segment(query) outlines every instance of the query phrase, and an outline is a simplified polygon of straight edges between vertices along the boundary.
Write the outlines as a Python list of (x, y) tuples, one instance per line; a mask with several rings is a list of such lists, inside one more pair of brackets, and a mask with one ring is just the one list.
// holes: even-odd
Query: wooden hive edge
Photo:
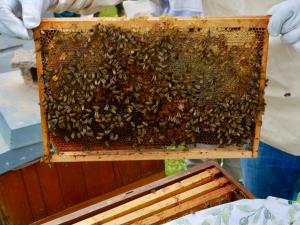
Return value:
[[(58, 220), (60, 224), (71, 224), (94, 216), (100, 213), (108, 211), (126, 203), (126, 202), (133, 201), (148, 194), (154, 193), (156, 191), (180, 182), (187, 180), (194, 180), (193, 184), (186, 184), (188, 188), (183, 188), (180, 190), (176, 190), (163, 198), (160, 197), (159, 200), (163, 200), (187, 191), (193, 188), (202, 186), (203, 181), (205, 185), (212, 180), (214, 181), (220, 177), (227, 181), (226, 183), (233, 185), (235, 191), (243, 193), (244, 197), (249, 198), (254, 197), (248, 192), (237, 182), (222, 168), (215, 162), (206, 162), (191, 168), (181, 173), (161, 179), (162, 174), (155, 175), (137, 182), (135, 184), (118, 190), (82, 203), (56, 214), (35, 223), (34, 224), (58, 224)], [(126, 213), (117, 213), (112, 216), (108, 214), (108, 219), (112, 219), (114, 216), (118, 218), (127, 214), (127, 212), (132, 212), (139, 208), (135, 206), (130, 209), (124, 209)], [(198, 182), (193, 178), (203, 172), (207, 172), (204, 178), (202, 175), (202, 182)], [(207, 207), (209, 203), (204, 203), (193, 209), (196, 210)], [(143, 207), (148, 207), (152, 203), (148, 204), (143, 204)], [(215, 205), (211, 199), (210, 206)], [(221, 200), (216, 198), (216, 204)], [(224, 182), (220, 184), (224, 187)], [(228, 198), (232, 199), (232, 194)], [(190, 210), (185, 211), (187, 214)], [(188, 197), (186, 201), (190, 201)]]
[[(152, 210), (152, 206), (160, 202), (165, 202), (168, 198), (172, 202), (177, 199), (177, 197), (173, 197), (178, 195), (178, 200), (182, 194), (182, 193), (187, 192), (202, 185), (206, 185), (208, 181), (209, 182), (213, 182), (214, 177), (220, 172), (217, 168), (211, 168), (193, 176), (165, 187), (154, 192), (148, 194), (116, 207), (112, 209), (99, 214), (95, 216), (91, 219), (89, 219), (77, 224), (82, 224), (91, 222), (92, 220), (96, 220), (102, 223), (112, 221), (117, 218), (126, 217), (131, 214), (136, 214), (137, 210), (150, 207)], [(205, 191), (210, 190), (210, 188), (216, 187), (220, 185), (219, 182), (215, 182), (210, 186)], [(116, 222), (117, 225), (120, 222)], [(192, 194), (197, 194), (196, 192)]]
[(149, 150), (145, 151), (133, 150), (120, 150), (98, 151), (66, 151), (57, 153), (53, 153), (49, 159), (50, 162), (59, 162), (94, 161), (116, 161), (139, 160), (147, 160), (170, 159), (189, 159), (212, 158), (220, 158), (220, 156), (223, 158), (248, 158), (252, 157), (253, 153), (251, 150), (239, 149), (228, 149), (224, 148), (216, 149), (206, 149), (196, 148), (198, 149), (184, 150)]

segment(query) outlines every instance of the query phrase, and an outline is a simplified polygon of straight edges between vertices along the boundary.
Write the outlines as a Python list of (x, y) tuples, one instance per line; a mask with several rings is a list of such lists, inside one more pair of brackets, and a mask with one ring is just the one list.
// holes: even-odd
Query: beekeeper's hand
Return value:
[(288, 44), (292, 44), (296, 51), (300, 52), (300, 0), (286, 0), (274, 6), (270, 9), (268, 13), (272, 16), (270, 20), (268, 28), (270, 35), (275, 36), (281, 35), (282, 42)]
[(40, 22), (42, 13), (47, 10), (58, 12), (66, 11), (67, 10), (84, 14), (91, 14), (98, 11), (104, 6), (108, 6), (117, 4), (123, 1), (121, 0), (0, 0), (0, 33), (1, 33), (20, 38), (27, 39), (31, 37), (32, 29), (38, 26)]

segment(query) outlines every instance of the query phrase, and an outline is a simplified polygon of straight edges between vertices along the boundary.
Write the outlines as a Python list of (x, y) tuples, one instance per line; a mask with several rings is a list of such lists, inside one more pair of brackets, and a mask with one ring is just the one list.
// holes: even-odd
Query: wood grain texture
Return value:
[(106, 193), (118, 187), (117, 182), (115, 178), (114, 173), (113, 163), (111, 162), (103, 162), (100, 164), (96, 162), (84, 162), (83, 164), (82, 162), (83, 171), (87, 187), (88, 195), (89, 198), (95, 197)]
[(18, 225), (25, 224), (29, 224), (33, 219), (33, 215), (31, 207), (27, 193), (25, 188), (21, 171), (15, 171), (13, 172), (8, 172), (5, 177), (3, 176), (0, 177), (0, 190), (2, 198), (1, 201), (6, 211), (7, 215), (5, 215), (7, 224), (14, 224)]
[(86, 202), (46, 219), (34, 224), (41, 224), (45, 221), (47, 225), (56, 224), (59, 220), (64, 224), (99, 224), (161, 224), (166, 221), (202, 209), (243, 198), (253, 198), (253, 195), (248, 192), (223, 169), (216, 162), (207, 162), (191, 168), (181, 173), (171, 176), (163, 178), (153, 178), (151, 183), (136, 183), (136, 189), (134, 186), (112, 193), (107, 194), (104, 198), (100, 197)]
[[(138, 180), (142, 178), (138, 165), (127, 162), (128, 167), (132, 169), (138, 168), (137, 172), (121, 171), (125, 169), (110, 162), (79, 163), (55, 164), (48, 164), (39, 162), (15, 171), (11, 171), (0, 176), (0, 220), (4, 221), (8, 224), (26, 225), (54, 214), (76, 204), (89, 200), (91, 198), (105, 196), (107, 193), (122, 187), (124, 182), (130, 184), (134, 181)], [(157, 168), (158, 162), (153, 162), (153, 166), (149, 165), (148, 168), (149, 176), (157, 172)], [(120, 183), (118, 186), (114, 170), (120, 171)], [(122, 178), (122, 176), (129, 176), (129, 178)], [(159, 161), (162, 166), (163, 161)]]
[[(188, 169), (188, 170), (174, 176), (170, 176), (166, 177), (163, 172), (149, 176), (146, 178), (137, 181), (129, 185), (124, 186), (117, 189), (113, 191), (98, 197), (92, 199), (69, 208), (44, 219), (39, 221), (33, 224), (41, 224), (45, 223), (49, 224), (55, 224), (59, 221), (64, 224), (72, 224), (81, 220), (97, 214), (114, 207), (127, 202), (136, 198), (143, 195), (151, 193), (155, 190), (162, 188), (198, 174), (198, 173), (207, 169), (213, 169), (213, 167), (220, 168), (217, 164), (213, 162), (204, 163)], [(218, 170), (214, 170), (208, 175), (212, 178)], [(161, 162), (163, 168), (163, 164), (161, 161), (156, 162)], [(103, 201), (107, 199), (110, 201)], [(117, 162), (113, 162), (114, 165)]]
[[(122, 202), (125, 202), (134, 197), (140, 195), (144, 191), (148, 191), (143, 188), (140, 192), (132, 191), (149, 184), (153, 182), (156, 182), (161, 179), (165, 177), (164, 173), (160, 172), (139, 180), (135, 182), (125, 186), (123, 186), (103, 195), (99, 196), (66, 209), (56, 214), (50, 216), (39, 221), (36, 221), (33, 225), (41, 224), (48, 225), (60, 223), (65, 224), (72, 224), (86, 218), (90, 215), (94, 215), (95, 213), (99, 213), (110, 208), (107, 206), (112, 207), (116, 203), (120, 203), (119, 200), (120, 200), (119, 196), (122, 196)], [(103, 204), (105, 199), (110, 199), (110, 201)]]
[(55, 164), (37, 163), (36, 166), (37, 170), (37, 174), (39, 178), (40, 187), (43, 194), (45, 203), (47, 208), (48, 215), (52, 214), (61, 210), (65, 208), (67, 206), (66, 205), (63, 199), (63, 196), (58, 175), (57, 169)]
[(41, 22), (39, 27), (35, 31), (34, 35), (37, 36), (40, 29), (47, 30), (53, 29), (58, 30), (66, 29), (71, 30), (91, 29), (95, 25), (101, 23), (121, 26), (125, 28), (133, 28), (142, 26), (146, 28), (147, 27), (151, 27), (156, 25), (153, 22), (161, 21), (159, 22), (170, 22), (179, 27), (186, 27), (188, 22), (190, 26), (196, 25), (200, 27), (205, 27), (209, 26), (214, 27), (218, 27), (222, 26), (229, 27), (234, 27), (239, 26), (246, 27), (265, 26), (267, 27), (270, 16), (235, 16), (233, 17), (203, 17), (199, 18), (195, 17), (150, 17), (152, 18), (142, 17), (134, 18), (134, 19), (118, 17), (114, 18), (85, 18), (84, 20), (81, 18), (44, 18)]
[[(44, 107), (40, 107), (41, 119), (41, 120), (42, 140), (44, 153), (44, 160), (47, 161), (50, 154), (49, 149), (49, 143), (48, 128), (46, 118), (46, 112)], [(37, 66), (37, 70), (38, 81), (39, 97), (41, 103), (43, 101), (43, 97), (42, 92), (44, 88), (42, 85), (42, 83), (40, 80), (43, 72), (42, 64), (42, 57), (40, 53), (41, 53), (41, 45), (39, 41), (36, 41), (35, 40), (36, 60), (36, 65), (40, 65), (39, 66)], [(38, 40), (40, 37), (40, 33), (38, 32), (34, 32), (34, 38)]]
[(138, 161), (124, 161), (122, 162), (116, 162), (115, 165), (117, 170), (118, 168), (118, 174), (120, 174), (120, 177), (122, 182), (122, 186), (133, 182), (137, 180), (137, 177), (141, 177), (140, 164), (140, 162)]
[(61, 163), (56, 165), (58, 171), (59, 179), (62, 191), (62, 195), (65, 203), (67, 207), (69, 207), (80, 202), (84, 201), (87, 197), (87, 193), (85, 177), (84, 177), (81, 165), (81, 163)]
[(253, 152), (251, 150), (239, 149), (208, 149), (195, 148), (187, 150), (149, 150), (145, 151), (125, 150), (95, 151), (75, 151), (73, 152), (69, 151), (54, 153), (51, 156), (50, 161), (55, 162), (68, 162), (81, 161), (85, 162), (98, 161), (117, 161), (140, 160), (150, 160), (173, 159), (190, 159), (213, 158), (250, 158), (253, 156)]
[[(268, 49), (268, 44), (265, 44), (263, 47), (262, 62), (261, 73), (261, 77), (259, 89), (260, 90), (259, 95), (259, 103), (260, 105), (264, 104), (264, 97), (263, 99), (264, 93), (264, 89), (265, 91), (267, 77), (266, 76), (267, 65)], [(253, 156), (255, 159), (258, 155), (258, 152), (260, 137), (262, 121), (262, 117), (263, 113), (260, 111), (257, 115), (256, 119), (255, 134), (253, 142)], [(264, 38), (267, 43), (269, 42), (269, 36), (266, 32)]]
[[(219, 187), (225, 185), (228, 181), (224, 178), (220, 178), (219, 180), (215, 180), (187, 191), (157, 202), (144, 208), (139, 209), (132, 212), (123, 216), (110, 221), (105, 223), (103, 223), (108, 225), (119, 224), (129, 224), (136, 223), (136, 221), (146, 218), (152, 215), (159, 214), (163, 212), (171, 212), (175, 208), (177, 208), (185, 204), (186, 201), (195, 202), (193, 201), (202, 195), (210, 192), (215, 190)], [(101, 221), (92, 220), (90, 224), (97, 222), (99, 224), (103, 224)], [(176, 211), (173, 211), (172, 216), (173, 216)], [(191, 205), (196, 205), (194, 204), (188, 204)], [(192, 208), (191, 206), (188, 210)], [(147, 224), (152, 224), (151, 222)]]
[(141, 220), (135, 223), (138, 224), (142, 224), (146, 225), (153, 224), (160, 224), (164, 222), (173, 218), (177, 218), (185, 214), (187, 214), (193, 210), (197, 209), (198, 210), (202, 208), (207, 203), (214, 200), (220, 201), (221, 200), (225, 203), (224, 198), (228, 201), (230, 201), (230, 197), (231, 193), (235, 190), (235, 188), (232, 184), (228, 186), (224, 187), (211, 192), (205, 195), (197, 197), (176, 206), (160, 212), (142, 220)]
[(152, 169), (156, 169), (157, 172), (163, 171), (164, 169), (164, 165), (160, 162), (162, 161), (156, 160), (152, 161), (148, 160), (150, 161), (140, 161), (140, 165), (141, 175), (142, 177), (146, 177), (150, 175), (151, 175), (152, 171)]
[(24, 168), (21, 171), (25, 185), (25, 189), (28, 195), (29, 201), (29, 203), (31, 206), (33, 217), (34, 220), (38, 220), (47, 216), (48, 215), (47, 210), (44, 199), (43, 193), (42, 193), (40, 184), (35, 165)]
[[(86, 224), (93, 223), (95, 220), (99, 223), (105, 223), (111, 221), (115, 219), (129, 216), (129, 217), (133, 214), (138, 217), (142, 216), (143, 212), (142, 212), (145, 208), (150, 207), (152, 211), (157, 209), (157, 211), (164, 208), (160, 208), (158, 204), (162, 205), (167, 204), (175, 204), (178, 200), (187, 196), (191, 197), (191, 194), (202, 193), (206, 190), (211, 190), (214, 188), (219, 186), (221, 184), (218, 182), (214, 182), (213, 184), (209, 184), (207, 188), (206, 186), (196, 189), (196, 185), (200, 185), (201, 182), (212, 180), (213, 178), (219, 171), (211, 169), (213, 170), (209, 172), (203, 172), (187, 179), (181, 182), (173, 184), (157, 191), (141, 197), (120, 206), (107, 211), (92, 217), (77, 224)], [(192, 189), (190, 194), (186, 193), (183, 197), (181, 192), (185, 193), (184, 190)], [(125, 223), (120, 221), (118, 222), (115, 221), (115, 224), (120, 224)], [(138, 212), (140, 208), (142, 210), (139, 214)], [(168, 196), (172, 196), (168, 201)], [(224, 181), (224, 185), (225, 183), (228, 181)]]

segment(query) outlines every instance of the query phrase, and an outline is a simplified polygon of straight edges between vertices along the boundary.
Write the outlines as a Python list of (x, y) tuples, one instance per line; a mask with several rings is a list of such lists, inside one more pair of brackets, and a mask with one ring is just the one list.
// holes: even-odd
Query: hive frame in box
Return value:
[[(54, 152), (50, 151), (49, 133), (45, 113), (45, 109), (41, 104), (41, 119), (44, 155), (44, 160), (50, 162), (96, 161), (135, 160), (141, 160), (174, 159), (186, 159), (209, 158), (246, 158), (257, 157), (262, 117), (262, 111), (257, 112), (252, 149), (238, 148), (239, 147), (229, 148), (203, 148), (205, 147), (179, 148), (170, 150), (150, 148), (146, 150), (142, 148), (137, 147), (119, 150), (114, 149), (110, 150), (90, 151), (66, 151)], [(40, 100), (43, 101), (43, 85), (40, 79), (43, 73), (42, 64), (41, 45), (39, 40), (41, 30), (87, 30), (100, 23), (107, 24), (112, 24), (116, 23), (121, 24), (130, 23), (130, 20), (125, 18), (110, 18), (76, 19), (65, 18), (61, 19), (43, 19), (39, 27), (35, 29), (34, 33), (36, 50), (37, 65), (37, 69), (39, 80), (39, 88)], [(206, 27), (211, 25), (225, 27), (262, 27), (266, 29), (269, 20), (269, 16), (258, 16), (256, 17), (205, 17), (201, 18), (201, 23), (197, 23), (198, 26)], [(259, 82), (259, 100), (262, 104), (266, 78), (266, 71), (268, 44), (268, 34), (266, 30), (264, 33), (264, 43), (262, 53), (261, 78)], [(183, 18), (176, 18), (176, 23), (182, 23), (188, 21), (199, 21), (199, 18), (192, 18), (187, 17)], [(153, 18), (145, 20), (145, 18), (137, 18), (132, 21), (148, 22), (157, 21), (160, 18)]]
[[(122, 188), (106, 195), (97, 197), (64, 210), (34, 223), (32, 225), (45, 224), (55, 224), (59, 223), (66, 224), (74, 224), (78, 222), (81, 224), (101, 224), (106, 223), (101, 219), (105, 216), (108, 223), (115, 219), (119, 219), (124, 216), (131, 221), (124, 222), (127, 224), (133, 224), (143, 218), (148, 217), (149, 222), (149, 214), (142, 216), (141, 213), (135, 213), (141, 209), (146, 209), (155, 204), (158, 206), (163, 202), (167, 202), (171, 198), (177, 195), (184, 197), (183, 192), (187, 194), (189, 190), (194, 189), (195, 196), (187, 199), (189, 205), (184, 201), (180, 203), (179, 198), (175, 208), (171, 204), (167, 205), (161, 210), (155, 207), (155, 215), (159, 214), (165, 217), (171, 211), (172, 215), (168, 217), (165, 221), (161, 220), (159, 224), (168, 220), (177, 218), (185, 214), (189, 214), (204, 208), (212, 207), (214, 203), (218, 204), (231, 195), (229, 202), (241, 199), (254, 199), (255, 197), (221, 167), (216, 162), (206, 162), (190, 168), (185, 171), (172, 176), (165, 177), (160, 173), (139, 181), (129, 186), (122, 187)], [(177, 208), (185, 209), (181, 215), (174, 215)], [(196, 198), (202, 196), (201, 200), (196, 203)], [(190, 211), (192, 204), (198, 205)], [(202, 193), (196, 188), (200, 186)], [(117, 224), (123, 224), (119, 220)], [(142, 224), (152, 224), (151, 222)]]

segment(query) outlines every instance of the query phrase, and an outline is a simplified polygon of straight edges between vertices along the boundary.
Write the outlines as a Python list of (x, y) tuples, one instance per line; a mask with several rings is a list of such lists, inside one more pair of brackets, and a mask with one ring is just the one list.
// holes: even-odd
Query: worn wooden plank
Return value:
[(255, 199), (255, 196), (250, 192), (239, 182), (222, 167), (216, 162), (215, 161), (211, 161), (208, 163), (215, 167), (221, 171), (222, 175), (223, 176), (229, 180), (230, 180), (230, 182), (236, 186), (243, 195), (247, 196), (248, 199)]
[(117, 186), (120, 187), (123, 185), (122, 178), (119, 168), (119, 162), (112, 162), (113, 166), (114, 174)]
[(57, 170), (55, 164), (38, 163), (36, 164), (37, 172), (38, 176), (41, 187), (41, 190), (44, 197), (47, 210), (48, 214), (52, 214), (59, 211), (64, 209), (66, 206), (64, 202), (63, 196), (60, 185)]
[[(104, 18), (106, 17), (98, 18), (86, 18), (83, 21), (82, 18), (46, 18), (42, 20), (39, 27), (35, 31), (35, 36), (41, 30), (47, 30), (54, 29), (58, 30), (67, 29), (76, 30), (85, 29), (89, 29), (96, 25), (100, 23), (107, 24), (115, 24), (121, 26), (125, 28), (131, 28), (143, 26), (144, 27), (149, 27), (153, 26), (153, 21), (166, 21), (168, 20), (176, 23), (176, 26), (181, 27), (187, 27), (187, 22), (192, 26), (196, 25), (199, 27), (205, 27), (209, 26), (216, 27), (222, 26), (229, 27), (244, 26), (248, 27), (249, 26), (253, 27), (258, 26), (267, 26), (270, 16), (235, 16), (233, 17), (203, 17), (199, 18), (187, 17), (163, 17), (165, 18), (155, 17), (145, 18), (145, 17), (133, 19), (123, 17), (113, 18)], [(136, 22), (140, 22), (139, 26)], [(201, 18), (201, 23), (198, 22)]]
[(53, 162), (65, 162), (86, 161), (84, 162), (93, 161), (115, 161), (138, 160), (146, 160), (173, 159), (189, 159), (212, 158), (251, 158), (253, 154), (252, 150), (238, 149), (201, 149), (195, 148), (188, 150), (149, 150), (145, 151), (125, 150), (96, 151), (78, 151), (74, 152), (70, 151), (66, 152), (53, 153), (50, 160)]
[(118, 217), (125, 215), (134, 211), (142, 207), (145, 207), (150, 205), (169, 196), (182, 192), (188, 189), (188, 188), (192, 188), (204, 182), (207, 182), (213, 179), (215, 175), (220, 172), (217, 168), (213, 168), (208, 170), (181, 181), (161, 189), (153, 193), (148, 194), (142, 197), (136, 199), (125, 204), (119, 206), (88, 219), (78, 223), (79, 224), (86, 224), (91, 223), (94, 221), (98, 221), (105, 222)]
[(197, 174), (205, 170), (213, 168), (215, 166), (211, 162), (207, 162), (190, 168), (186, 171), (180, 173), (173, 176), (164, 177), (164, 173), (161, 172), (152, 176), (139, 180), (133, 183), (119, 188), (113, 191), (102, 196), (97, 197), (92, 199), (69, 208), (36, 223), (34, 224), (41, 224), (47, 222), (50, 224), (57, 224), (57, 221), (63, 221), (62, 224), (72, 224), (81, 220), (97, 214), (106, 210), (117, 206), (134, 199), (146, 194), (153, 192), (153, 190), (157, 190)]
[[(206, 203), (214, 200), (218, 200), (220, 201), (224, 196), (229, 202), (230, 200), (230, 193), (234, 191), (236, 188), (232, 185), (228, 185), (228, 186), (218, 189), (207, 194), (202, 196), (197, 197), (168, 209), (164, 210), (153, 215), (147, 218), (135, 222), (135, 224), (141, 224), (145, 225), (156, 224), (160, 224), (163, 222), (172, 218), (177, 218), (189, 212), (194, 209), (199, 209), (202, 205)], [(94, 223), (92, 224), (96, 224), (98, 223)], [(121, 225), (121, 223), (118, 224)]]
[[(50, 154), (49, 148), (50, 148), (48, 132), (48, 127), (46, 119), (46, 111), (44, 107), (40, 107), (41, 117), (41, 125), (42, 139), (44, 155), (44, 160), (47, 161)], [(43, 102), (43, 90), (44, 88), (42, 83), (44, 83), (40, 81), (43, 73), (42, 60), (42, 56), (40, 53), (41, 49), (41, 45), (39, 41), (35, 41), (35, 49), (38, 54), (36, 54), (37, 75), (38, 77), (39, 83), (38, 81), (39, 96), (40, 102)], [(40, 35), (39, 31), (34, 33), (35, 39), (39, 40), (40, 36)]]
[(150, 175), (154, 173), (152, 172), (158, 172), (164, 170), (164, 162), (160, 160), (156, 160), (152, 161), (148, 160), (146, 161), (140, 161), (140, 165), (141, 175), (143, 177), (149, 176)]
[(27, 193), (31, 207), (34, 220), (38, 220), (47, 216), (48, 215), (46, 205), (43, 194), (41, 188), (35, 165), (31, 165), (31, 166), (26, 167), (21, 170), (21, 174), (22, 174), (25, 186), (25, 189)]
[[(164, 177), (164, 173), (157, 174), (150, 179), (148, 177), (144, 179), (149, 182), (139, 181), (135, 182), (136, 186), (128, 185), (127, 189), (123, 189), (122, 184), (127, 181), (121, 178), (123, 175), (130, 174), (130, 171), (121, 171), (125, 168), (126, 170), (126, 164), (120, 167), (120, 165), (115, 166), (120, 173), (120, 188), (113, 186), (114, 180), (113, 175), (114, 174), (112, 162), (96, 162), (91, 164), (87, 163), (81, 165), (85, 175), (79, 175), (71, 169), (58, 169), (56, 164), (37, 163), (16, 171), (5, 174), (0, 176), (0, 189), (5, 188), (11, 191), (10, 201), (6, 200), (6, 198), (2, 198), (2, 193), (0, 190), (0, 208), (4, 215), (10, 216), (10, 221), (23, 221), (25, 222), (19, 224), (27, 224), (42, 217), (45, 217), (41, 211), (39, 215), (39, 211), (42, 207), (41, 198), (44, 198), (44, 210), (49, 215), (59, 212), (63, 212), (74, 209), (70, 204), (80, 202), (80, 207), (83, 206), (81, 202), (95, 195), (100, 191), (100, 196), (96, 197), (93, 201), (84, 202), (84, 204), (95, 204), (102, 200), (106, 199), (135, 188), (145, 185), (145, 184)], [(2, 179), (9, 183), (12, 178), (6, 179), (6, 177), (13, 172), (16, 180), (19, 175), (21, 180), (23, 174), (25, 186), (16, 185), (12, 185), (8, 188), (6, 184), (2, 184)], [(27, 211), (32, 209), (33, 215), (30, 220), (26, 219), (30, 213), (15, 210), (16, 207), (21, 207), (15, 203), (26, 205), (22, 201), (24, 200), (24, 196), (20, 194), (23, 193), (28, 194), (28, 204), (23, 209)], [(67, 181), (67, 186), (65, 182), (60, 183), (61, 179), (65, 177), (74, 177), (75, 180), (80, 179), (86, 183), (84, 188), (80, 183), (79, 191), (76, 187), (77, 183), (71, 183), (69, 178)], [(85, 194), (81, 195), (83, 189), (87, 189), (88, 196)], [(73, 192), (74, 188), (76, 194), (68, 193), (67, 199), (64, 193), (69, 192)], [(140, 178), (140, 172), (132, 175), (137, 176), (136, 180)], [(92, 212), (91, 208), (86, 208), (85, 213)], [(130, 169), (135, 169), (135, 167), (140, 167), (136, 165)], [(65, 208), (71, 206), (70, 210)], [(36, 167), (36, 171), (34, 171), (33, 167)], [(112, 174), (108, 173), (109, 169), (112, 173)], [(110, 192), (111, 195), (104, 194)], [(131, 180), (134, 180), (131, 174)], [(40, 190), (38, 190), (38, 185), (40, 186)], [(97, 189), (101, 187), (101, 191)], [(59, 165), (62, 167), (63, 163)], [(58, 176), (60, 172), (62, 175)], [(116, 189), (119, 191), (112, 191)]]
[(18, 171), (12, 171), (0, 176), (0, 190), (2, 198), (1, 200), (4, 205), (6, 210), (7, 216), (6, 220), (7, 220), (9, 225), (10, 224), (23, 225), (31, 223), (33, 221), (33, 217), (30, 203), (28, 197), (26, 193), (24, 184), (21, 173), (18, 169)]
[[(140, 209), (134, 210), (134, 211), (123, 216), (107, 222), (105, 224), (109, 225), (118, 224), (131, 224), (135, 222), (135, 221), (160, 212), (165, 211), (169, 208), (173, 208), (174, 206), (182, 204), (185, 201), (196, 198), (211, 191), (215, 190), (220, 187), (224, 186), (229, 181), (225, 178), (219, 178), (221, 179), (214, 180), (208, 183), (199, 186), (168, 198), (163, 200), (159, 200), (156, 202), (146, 207), (140, 206)], [(103, 223), (103, 221), (94, 221), (99, 224), (103, 224)]]
[[(267, 44), (263, 46), (262, 62), (261, 73), (261, 77), (262, 79), (260, 80), (259, 87), (260, 92), (259, 93), (259, 104), (262, 105), (264, 100), (264, 98), (263, 97), (266, 84), (266, 74), (267, 64), (268, 50), (268, 46)], [(256, 122), (254, 134), (253, 147), (253, 157), (255, 157), (255, 159), (258, 155), (258, 152), (260, 137), (262, 121), (262, 118), (263, 112), (259, 111), (256, 117)], [(268, 44), (269, 38), (269, 37), (268, 33), (265, 33), (265, 40)]]
[(82, 169), (80, 163), (63, 163), (59, 164), (56, 164), (56, 165), (58, 172), (63, 198), (65, 202), (66, 207), (68, 207), (83, 201), (87, 199), (87, 194), (86, 185)]
[[(0, 225), (4, 225), (8, 223), (7, 221), (6, 223), (6, 218), (8, 218), (6, 211), (5, 211), (3, 203), (2, 203), (0, 199)], [(1, 200), (1, 196), (0, 194), (0, 198)]]
[(125, 185), (133, 182), (141, 178), (141, 176), (140, 165), (138, 161), (124, 161), (122, 162), (117, 162), (114, 164), (119, 172), (121, 178), (122, 184), (123, 185)]
[(82, 165), (87, 187), (88, 197), (90, 198), (98, 196), (98, 195), (106, 193), (117, 188), (117, 184), (114, 173), (113, 166), (112, 162), (86, 162), (82, 164)]
[(164, 178), (164, 173), (161, 172), (148, 177), (142, 179), (130, 184), (116, 189), (108, 193), (78, 204), (34, 223), (34, 225), (41, 224), (49, 225), (56, 224), (72, 224), (88, 217), (96, 214), (120, 204), (130, 200), (135, 197), (150, 191), (152, 186), (147, 185), (153, 182), (156, 183), (162, 178)]
[[(8, 219), (8, 215), (7, 217), (8, 213), (6, 211), (5, 206), (3, 202), (3, 198), (1, 190), (0, 193), (0, 225), (3, 225), (8, 223), (8, 221), (5, 221)], [(0, 182), (0, 186), (2, 185), (1, 183), (1, 179)]]
[[(224, 174), (223, 169), (219, 165), (214, 162), (208, 162), (197, 166), (188, 169), (188, 170), (178, 174), (160, 179), (163, 177), (163, 173), (158, 174), (138, 181), (125, 187), (120, 188), (110, 193), (100, 196), (79, 204), (40, 221), (34, 224), (40, 224), (48, 222), (47, 224), (73, 224), (88, 218), (115, 208), (121, 205), (126, 205), (127, 202), (132, 201), (141, 197), (155, 192), (156, 191), (190, 178), (204, 171), (214, 168), (214, 171), (218, 171), (217, 177), (221, 177), (223, 176), (229, 180), (236, 188), (241, 195), (236, 196), (233, 194), (229, 196), (225, 197), (216, 198), (208, 202), (205, 202), (196, 207), (193, 211), (203, 208), (206, 208), (215, 204), (220, 204), (223, 200), (230, 201), (235, 200), (235, 197), (241, 197), (243, 193), (245, 197), (252, 198), (252, 195), (247, 195), (249, 194), (237, 181), (236, 184), (230, 175)], [(177, 193), (182, 193), (194, 187), (201, 185), (201, 183), (187, 188), (183, 187), (182, 190)], [(126, 213), (116, 213), (117, 218), (126, 215)], [(120, 208), (122, 212), (125, 208)], [(135, 210), (130, 210), (127, 212), (132, 212)], [(204, 181), (208, 183), (208, 180)], [(166, 198), (162, 198), (163, 201)], [(151, 207), (151, 204), (147, 205)], [(176, 214), (175, 216), (181, 214)]]
[[(133, 183), (119, 188), (114, 191), (79, 204), (58, 213), (36, 223), (34, 224), (41, 224), (46, 222), (50, 222), (47, 224), (57, 224), (58, 221), (64, 224), (72, 224), (81, 220), (117, 206), (134, 199), (146, 194), (150, 193), (154, 190), (165, 187), (174, 183), (195, 175), (205, 170), (213, 168), (212, 162), (207, 162), (193, 167), (179, 174), (172, 176), (164, 177), (164, 173), (160, 173), (137, 181)], [(114, 165), (116, 162), (113, 162)]]

